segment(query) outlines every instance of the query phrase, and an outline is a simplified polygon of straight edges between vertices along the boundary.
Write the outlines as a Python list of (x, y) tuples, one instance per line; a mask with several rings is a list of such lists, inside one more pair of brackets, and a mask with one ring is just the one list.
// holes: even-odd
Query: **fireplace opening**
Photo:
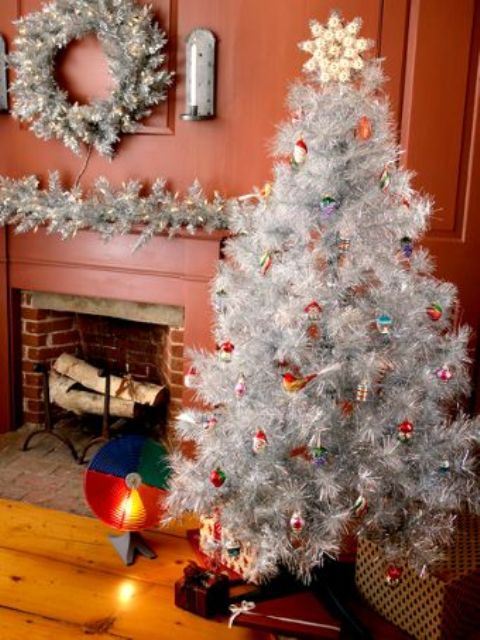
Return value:
[[(46, 417), (43, 369), (51, 372), (57, 366), (62, 377), (71, 373), (58, 366), (57, 362), (85, 362), (87, 367), (93, 366), (117, 379), (117, 388), (109, 396), (115, 402), (115, 395), (125, 399), (124, 405), (129, 403), (129, 395), (135, 402), (134, 417), (138, 417), (136, 397), (132, 389), (154, 385), (165, 387), (164, 401), (156, 407), (149, 406), (141, 416), (148, 416), (148, 424), (161, 434), (169, 422), (181, 408), (183, 388), (183, 356), (184, 316), (183, 309), (177, 307), (39, 292), (21, 291), (22, 394), (23, 423), (36, 426), (44, 426)], [(86, 403), (85, 408), (92, 407), (90, 395), (98, 392), (90, 388), (88, 380), (75, 380), (75, 385), (67, 385), (66, 390), (72, 389), (75, 393), (75, 402)], [(89, 424), (94, 425), (102, 419), (101, 412), (96, 416), (87, 412)], [(68, 405), (62, 409), (52, 402), (55, 418), (68, 411)], [(99, 404), (93, 395), (95, 408)]]

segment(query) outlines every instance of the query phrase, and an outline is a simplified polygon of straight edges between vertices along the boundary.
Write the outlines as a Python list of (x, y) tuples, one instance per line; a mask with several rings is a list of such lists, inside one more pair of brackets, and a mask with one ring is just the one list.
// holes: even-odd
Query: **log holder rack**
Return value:
[(110, 440), (112, 429), (118, 429), (127, 423), (123, 417), (110, 424), (110, 396), (111, 374), (108, 368), (104, 368), (99, 375), (105, 378), (105, 396), (103, 409), (102, 426), (100, 435), (94, 436), (85, 444), (80, 453), (76, 450), (74, 445), (71, 440), (56, 431), (52, 413), (52, 404), (50, 399), (49, 378), (49, 371), (46, 363), (39, 363), (34, 366), (34, 373), (42, 373), (42, 382), (44, 406), (45, 418), (43, 427), (30, 433), (25, 440), (22, 447), (22, 451), (27, 451), (33, 439), (39, 436), (47, 435), (55, 438), (68, 448), (74, 460), (80, 464), (86, 462), (87, 452), (94, 446), (103, 442)]

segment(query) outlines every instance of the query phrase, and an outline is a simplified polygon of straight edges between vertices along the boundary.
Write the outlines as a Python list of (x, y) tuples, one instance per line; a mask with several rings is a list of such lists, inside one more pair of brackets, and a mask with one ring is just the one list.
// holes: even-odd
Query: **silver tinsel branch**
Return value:
[[(15, 50), (9, 57), (9, 63), (15, 72), (15, 79), (11, 87), (14, 98), (12, 114), (20, 120), (29, 123), (31, 130), (39, 137), (45, 139), (58, 138), (75, 153), (81, 153), (81, 143), (92, 144), (101, 155), (111, 156), (121, 134), (135, 132), (138, 122), (150, 114), (151, 108), (164, 100), (174, 75), (164, 68), (166, 36), (153, 20), (150, 9), (131, 0), (58, 0), (44, 6), (41, 11), (29, 14), (17, 21), (18, 34), (14, 42)], [(67, 92), (58, 87), (55, 77), (56, 56), (72, 41), (91, 33), (96, 34), (104, 49), (114, 86), (108, 98), (95, 100), (88, 104), (70, 103)]]
[(38, 179), (34, 176), (17, 179), (0, 177), (0, 225), (12, 224), (18, 233), (33, 230), (44, 225), (50, 233), (58, 233), (64, 239), (74, 236), (81, 229), (89, 229), (99, 232), (106, 241), (117, 235), (123, 235), (133, 231), (139, 234), (133, 250), (141, 246), (156, 234), (168, 232), (171, 236), (183, 229), (192, 234), (199, 228), (209, 231), (228, 228), (230, 218), (240, 206), (236, 200), (226, 200), (216, 192), (211, 200), (206, 198), (200, 185), (196, 180), (185, 196), (167, 190), (163, 179), (157, 179), (147, 195), (141, 195), (143, 187), (139, 181), (129, 181), (119, 189), (114, 189), (104, 177), (98, 179), (92, 193), (86, 198), (79, 186), (67, 191), (62, 188), (58, 172), (50, 174), (49, 189), (40, 189)]

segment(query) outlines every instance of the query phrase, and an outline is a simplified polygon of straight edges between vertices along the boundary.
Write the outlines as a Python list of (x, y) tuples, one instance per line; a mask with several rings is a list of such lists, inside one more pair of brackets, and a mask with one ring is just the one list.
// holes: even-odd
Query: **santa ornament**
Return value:
[(392, 588), (397, 587), (400, 583), (402, 575), (402, 568), (392, 565), (388, 567), (386, 572), (385, 579), (386, 583)]
[(291, 160), (291, 163), (294, 168), (298, 167), (305, 163), (308, 153), (308, 148), (303, 138), (299, 138), (295, 143)]
[(232, 356), (235, 346), (229, 341), (227, 341), (222, 343), (219, 347), (218, 353), (219, 355), (219, 359), (225, 362), (229, 362), (232, 360)]
[(413, 432), (414, 428), (412, 423), (408, 420), (404, 420), (403, 422), (398, 425), (398, 438), (401, 442), (405, 443), (409, 443), (413, 436)]
[(253, 452), (257, 454), (264, 452), (267, 445), (268, 444), (267, 437), (264, 431), (258, 430), (253, 438), (252, 446)]
[(306, 313), (309, 320), (313, 321), (317, 321), (320, 319), (321, 311), (322, 311), (321, 307), (317, 301), (313, 300), (304, 308), (304, 312)]

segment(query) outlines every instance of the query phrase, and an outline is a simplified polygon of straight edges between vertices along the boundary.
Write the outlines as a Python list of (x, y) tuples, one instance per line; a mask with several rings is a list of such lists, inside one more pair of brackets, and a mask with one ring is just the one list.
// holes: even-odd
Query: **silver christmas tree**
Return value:
[(255, 565), (249, 577), (263, 579), (274, 575), (282, 564), (307, 582), (312, 569), (327, 556), (337, 556), (346, 532), (355, 531), (381, 544), (390, 563), (407, 558), (420, 570), (437, 558), (442, 545), (448, 541), (458, 509), (478, 507), (480, 495), (474, 453), (480, 442), (479, 424), (462, 415), (457, 404), (468, 390), (467, 330), (451, 325), (457, 295), (454, 286), (433, 278), (431, 258), (416, 242), (426, 228), (432, 204), (410, 188), (411, 175), (398, 165), (399, 153), (385, 95), (381, 93), (383, 78), (380, 61), (363, 55), (373, 44), (359, 35), (360, 19), (346, 24), (333, 12), (325, 26), (312, 22), (313, 39), (299, 45), (312, 56), (305, 65), (306, 81), (293, 87), (290, 97), (292, 119), (279, 130), (274, 184), (242, 207), (234, 221), (235, 238), (230, 241), (212, 290), (216, 314), (217, 354), (195, 353), (187, 381), (208, 409), (185, 411), (178, 419), (178, 436), (197, 442), (194, 459), (174, 453), (169, 509), (174, 516), (186, 511), (219, 515), (221, 526), (242, 546), (255, 550)]

